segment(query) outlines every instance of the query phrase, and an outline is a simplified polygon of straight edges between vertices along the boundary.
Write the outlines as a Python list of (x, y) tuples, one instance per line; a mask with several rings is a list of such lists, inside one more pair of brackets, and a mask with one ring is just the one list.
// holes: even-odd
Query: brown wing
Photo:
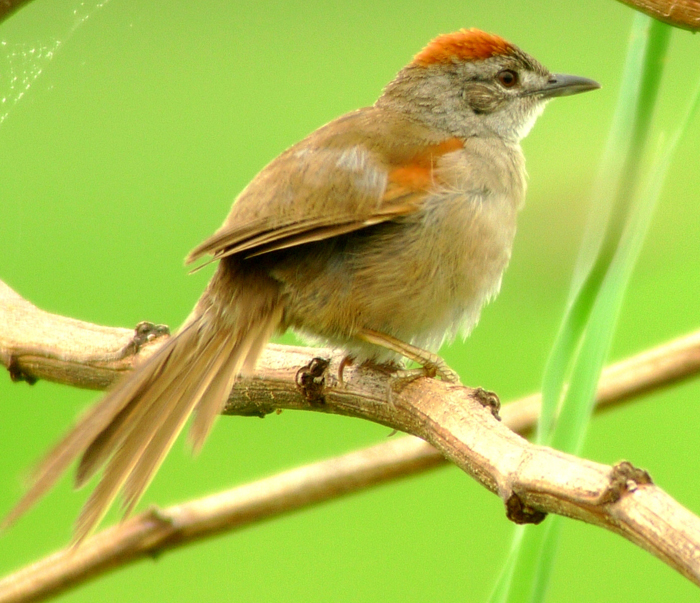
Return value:
[(439, 156), (462, 148), (462, 141), (447, 138), (435, 139), (434, 134), (400, 116), (369, 108), (352, 113), (332, 122), (285, 152), (263, 169), (238, 198), (224, 224), (216, 233), (193, 250), (185, 260), (190, 263), (208, 254), (213, 256), (210, 262), (238, 253), (249, 257), (341, 235), (415, 212), (420, 208), (435, 180), (433, 169)]

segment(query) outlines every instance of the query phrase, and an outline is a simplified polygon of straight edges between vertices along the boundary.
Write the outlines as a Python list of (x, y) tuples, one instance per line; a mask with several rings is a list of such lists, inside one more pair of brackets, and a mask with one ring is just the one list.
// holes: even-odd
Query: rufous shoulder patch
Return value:
[(438, 183), (435, 176), (434, 171), (437, 162), (440, 157), (449, 153), (460, 150), (464, 147), (463, 141), (457, 138), (450, 138), (440, 143), (427, 146), (417, 153), (406, 163), (396, 166), (389, 172), (387, 189), (384, 196), (384, 201), (389, 201), (413, 192), (422, 191), (427, 191)]
[(453, 33), (440, 35), (434, 39), (421, 51), (414, 58), (412, 63), (423, 67), (435, 64), (444, 64), (456, 61), (470, 61), (487, 59), (493, 56), (512, 54), (515, 50), (515, 46), (496, 35), (473, 28), (471, 29), (462, 29)]

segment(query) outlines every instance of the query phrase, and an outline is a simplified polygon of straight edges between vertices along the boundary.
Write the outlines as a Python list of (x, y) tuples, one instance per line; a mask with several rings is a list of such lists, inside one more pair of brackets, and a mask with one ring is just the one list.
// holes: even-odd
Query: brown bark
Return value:
[(663, 22), (676, 27), (692, 31), (696, 31), (700, 30), (700, 2), (697, 0), (618, 0), (621, 2), (646, 14)]
[[(359, 417), (420, 436), (503, 500), (508, 516), (516, 522), (538, 523), (551, 511), (607, 528), (638, 544), (700, 585), (700, 520), (651, 483), (649, 475), (625, 462), (611, 468), (529, 443), (510, 430), (530, 430), (539, 411), (539, 400), (534, 396), (504, 407), (502, 422), (494, 416), (494, 397), (481, 390), (451, 385), (429, 378), (405, 379), (366, 367), (346, 367), (342, 384), (336, 377), (340, 357), (329, 350), (269, 345), (254, 378), (236, 384), (225, 413), (258, 416), (281, 409), (303, 409)], [(165, 549), (441, 464), (439, 453), (421, 440), (403, 438), (369, 449), (288, 472), (211, 497), (160, 511), (150, 511), (88, 539), (78, 550), (63, 551), (0, 581), (0, 601), (21, 601), (41, 599), (110, 568)], [(40, 311), (0, 282), (0, 361), (8, 367), (15, 379), (47, 378), (84, 387), (104, 387), (130, 368), (135, 358), (158, 345), (159, 330), (140, 328), (138, 332), (96, 326)], [(700, 368), (700, 332), (606, 369), (598, 395), (601, 401), (611, 404), (698, 372)]]

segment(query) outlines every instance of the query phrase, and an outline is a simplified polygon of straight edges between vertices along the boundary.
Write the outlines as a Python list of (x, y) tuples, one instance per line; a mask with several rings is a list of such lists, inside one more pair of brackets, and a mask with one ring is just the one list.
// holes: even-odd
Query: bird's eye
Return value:
[(519, 80), (517, 72), (510, 70), (503, 70), (497, 74), (497, 79), (502, 86), (506, 88), (512, 88), (517, 85)]

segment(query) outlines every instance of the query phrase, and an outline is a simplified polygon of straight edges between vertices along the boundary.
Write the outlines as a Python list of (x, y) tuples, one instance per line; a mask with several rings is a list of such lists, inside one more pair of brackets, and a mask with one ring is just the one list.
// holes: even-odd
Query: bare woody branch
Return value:
[[(482, 391), (452, 386), (429, 379), (403, 380), (365, 368), (348, 368), (343, 384), (334, 377), (338, 360), (329, 350), (270, 346), (254, 379), (239, 383), (228, 402), (227, 414), (260, 415), (282, 408), (304, 409), (363, 417), (422, 437), (505, 501), (509, 518), (522, 522), (538, 522), (548, 512), (559, 513), (611, 529), (640, 545), (694, 581), (700, 584), (700, 521), (650, 482), (648, 475), (626, 463), (611, 468), (530, 444), (506, 428), (529, 429), (540, 410), (537, 396), (504, 407), (504, 424), (495, 420), (487, 403), (494, 400)], [(76, 552), (61, 552), (0, 582), (0, 601), (23, 601), (47, 595), (116, 565), (183, 543), (440, 464), (438, 453), (426, 444), (407, 437), (383, 445), (299, 469), (216, 496), (163, 511), (147, 513), (92, 537)], [(17, 379), (49, 378), (81, 386), (104, 387), (132, 366), (134, 358), (153, 349), (159, 341), (148, 342), (150, 329), (134, 331), (101, 327), (42, 312), (0, 282), (0, 359)], [(606, 369), (599, 394), (603, 402), (612, 403), (699, 371), (700, 365), (700, 334), (695, 334)], [(331, 357), (330, 367), (316, 357)]]
[[(8, 369), (13, 379), (33, 381), (40, 379), (88, 389), (105, 389), (130, 370), (140, 357), (153, 353), (163, 342), (167, 328), (142, 322), (135, 330), (131, 329), (101, 326), (46, 312), (33, 305), (0, 280), (0, 363)], [(627, 399), (700, 373), (700, 331), (699, 331), (604, 369), (598, 394), (599, 407), (623, 402)], [(508, 405), (503, 410), (504, 419), (514, 431), (525, 433), (534, 423), (539, 414), (540, 398), (538, 394)], [(279, 355), (300, 351), (300, 366), (307, 364), (312, 355), (331, 357), (331, 350), (300, 348), (270, 344), (259, 364), (262, 376), (279, 365)]]
[[(700, 30), (700, 2), (696, 0), (618, 0), (621, 2), (661, 21), (680, 28), (695, 31)], [(31, 0), (0, 0), (0, 23), (11, 15)]]
[(20, 603), (47, 599), (113, 569), (224, 532), (228, 532), (401, 477), (446, 464), (446, 460), (431, 446), (422, 440), (412, 437), (398, 437), (376, 446), (288, 471), (211, 496), (158, 511), (150, 510), (104, 530), (89, 538), (78, 548), (65, 549), (0, 580), (0, 603)]
[(0, 0), (0, 22), (6, 19), (17, 10), (25, 4), (29, 2), (29, 0)]
[(697, 0), (619, 0), (619, 1), (663, 22), (676, 27), (692, 31), (696, 31), (700, 30), (700, 2)]

